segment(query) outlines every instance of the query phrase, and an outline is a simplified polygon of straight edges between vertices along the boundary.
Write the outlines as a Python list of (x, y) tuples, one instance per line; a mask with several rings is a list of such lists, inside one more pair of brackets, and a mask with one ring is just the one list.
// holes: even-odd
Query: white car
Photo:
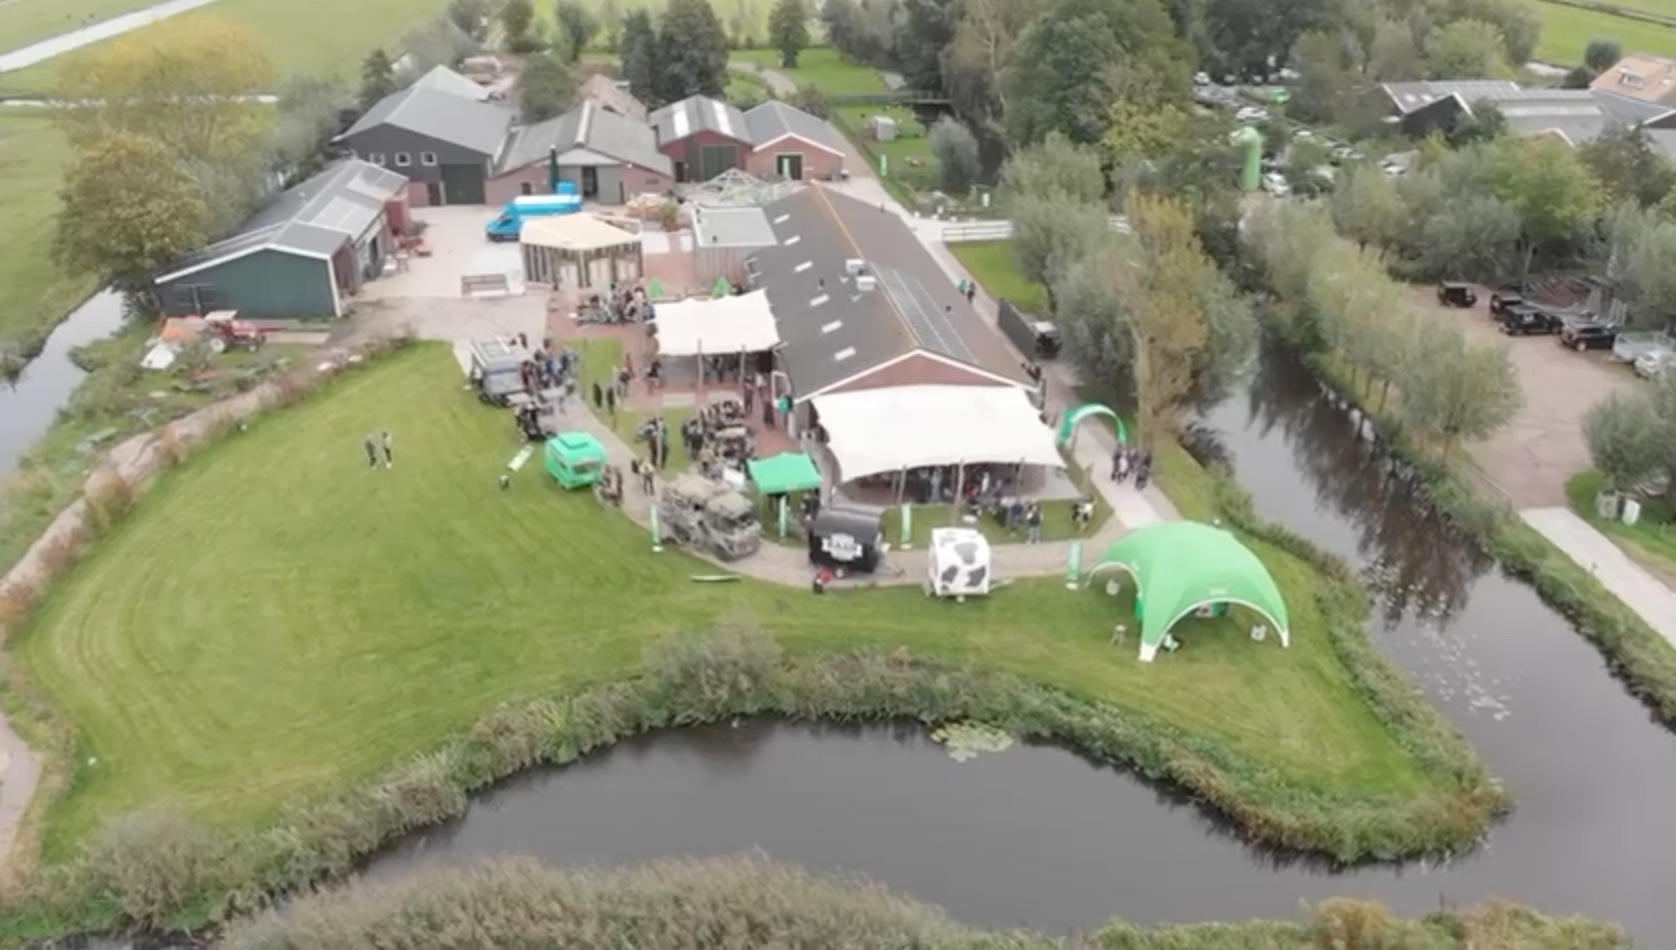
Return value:
[(1193, 82), (1195, 86), (1207, 86), (1211, 85), (1211, 78), (1208, 73), (1202, 71), (1196, 73), (1193, 78)]
[(1266, 121), (1269, 117), (1269, 113), (1265, 110), (1254, 106), (1241, 107), (1236, 114), (1236, 121), (1243, 123), (1254, 123)]
[(1676, 355), (1664, 350), (1656, 350), (1642, 355), (1634, 361), (1633, 368), (1637, 375), (1650, 380), (1657, 379), (1667, 371)]
[(1294, 138), (1300, 140), (1310, 140), (1314, 138), (1314, 133), (1308, 129), (1299, 129), (1294, 134)]
[(1290, 194), (1290, 187), (1284, 176), (1278, 173), (1271, 173), (1264, 176), (1262, 183), (1263, 189), (1276, 197), (1284, 198)]

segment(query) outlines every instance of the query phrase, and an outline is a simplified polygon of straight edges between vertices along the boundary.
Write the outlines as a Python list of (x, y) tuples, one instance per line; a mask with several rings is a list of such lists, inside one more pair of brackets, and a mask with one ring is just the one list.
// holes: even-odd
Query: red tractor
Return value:
[(204, 316), (203, 338), (213, 352), (220, 354), (232, 349), (239, 348), (256, 351), (266, 344), (266, 332), (250, 323), (236, 319), (236, 311), (215, 311)]

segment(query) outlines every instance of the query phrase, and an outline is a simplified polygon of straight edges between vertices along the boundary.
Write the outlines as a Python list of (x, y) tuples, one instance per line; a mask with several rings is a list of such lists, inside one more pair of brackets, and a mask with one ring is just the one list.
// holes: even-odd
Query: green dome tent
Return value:
[(1101, 572), (1122, 571), (1136, 580), (1136, 614), (1141, 623), (1140, 660), (1150, 663), (1173, 625), (1199, 608), (1214, 604), (1237, 604), (1256, 611), (1274, 625), (1283, 647), (1289, 645), (1289, 622), (1286, 606), (1276, 583), (1260, 560), (1231, 533), (1202, 523), (1175, 521), (1154, 524), (1133, 531), (1107, 549), (1089, 573), (1090, 580)]

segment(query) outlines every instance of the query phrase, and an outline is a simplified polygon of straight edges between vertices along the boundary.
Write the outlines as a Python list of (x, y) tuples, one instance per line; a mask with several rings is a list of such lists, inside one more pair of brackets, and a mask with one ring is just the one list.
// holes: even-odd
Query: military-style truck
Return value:
[(692, 473), (674, 475), (663, 485), (659, 500), (659, 516), (665, 539), (673, 543), (708, 552), (723, 560), (730, 561), (745, 557), (757, 551), (761, 544), (761, 526), (753, 503), (739, 492), (725, 485)]

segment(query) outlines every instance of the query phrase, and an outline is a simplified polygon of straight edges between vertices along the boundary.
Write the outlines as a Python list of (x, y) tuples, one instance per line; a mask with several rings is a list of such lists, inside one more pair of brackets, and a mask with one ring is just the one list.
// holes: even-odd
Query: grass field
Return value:
[(780, 66), (780, 55), (777, 50), (761, 49), (733, 51), (730, 55), (731, 60), (751, 63), (782, 73), (799, 85), (816, 87), (829, 95), (862, 95), (884, 93), (890, 90), (876, 69), (846, 60), (832, 47), (812, 47), (801, 52), (797, 69), (787, 69)]
[[(1542, 19), (1542, 30), (1536, 56), (1540, 61), (1569, 66), (1581, 63), (1585, 47), (1592, 39), (1617, 39), (1626, 52), (1644, 52), (1676, 58), (1676, 28), (1613, 15), (1608, 13), (1539, 0), (1535, 5)], [(1623, 5), (1676, 17), (1676, 4), (1667, 0), (1630, 0)]]
[[(423, 345), (346, 379), (324, 394), (213, 448), (165, 478), (140, 509), (58, 588), (15, 646), (27, 676), (79, 728), (82, 754), (94, 758), (48, 815), (49, 856), (105, 818), (148, 802), (170, 799), (219, 824), (257, 822), (290, 800), (364, 780), (470, 723), (500, 701), (632, 673), (646, 644), (665, 632), (702, 628), (733, 607), (753, 611), (793, 650), (905, 645), (917, 655), (974, 661), (1157, 715), (1209, 736), (1322, 794), (1396, 796), (1424, 789), (1428, 780), (1361, 701), (1319, 630), (1310, 570), (1286, 555), (1259, 547), (1287, 596), (1295, 629), (1293, 649), (1253, 645), (1240, 633), (1189, 635), (1194, 646), (1148, 668), (1106, 641), (1121, 608), (1098, 592), (1068, 593), (1058, 580), (1021, 582), (995, 598), (954, 609), (911, 588), (823, 597), (751, 583), (694, 586), (688, 576), (710, 569), (677, 553), (651, 555), (644, 532), (584, 494), (563, 494), (530, 465), (506, 493), (493, 480), (516, 447), (504, 418), (461, 393), (448, 349)], [(394, 431), (398, 468), (368, 472), (361, 455), (361, 434), (387, 426)], [(1210, 489), (1160, 460), (1160, 478), (1179, 478), (1183, 510), (1198, 511)]]
[(51, 261), (49, 253), (58, 207), (58, 192), (64, 165), (69, 161), (70, 149), (49, 118), (15, 109), (0, 117), (0, 347), (9, 343), (31, 351), (74, 306), (94, 289), (93, 279), (66, 276)]
[(962, 264), (992, 296), (1009, 300), (1026, 312), (1047, 317), (1049, 310), (1046, 289), (1037, 283), (1027, 280), (1016, 270), (1009, 241), (989, 242), (958, 242), (949, 245), (949, 249)]
[(1626, 525), (1622, 521), (1600, 518), (1596, 511), (1595, 500), (1604, 487), (1606, 479), (1598, 472), (1591, 470), (1577, 474), (1567, 482), (1566, 488), (1569, 505), (1575, 513), (1612, 539), (1634, 560), (1669, 584), (1676, 585), (1676, 513), (1663, 499), (1642, 499), (1642, 514), (1636, 525)]
[(0, 52), (10, 51), (49, 38), (83, 28), (119, 15), (151, 6), (156, 0), (6, 0), (0, 3)]

